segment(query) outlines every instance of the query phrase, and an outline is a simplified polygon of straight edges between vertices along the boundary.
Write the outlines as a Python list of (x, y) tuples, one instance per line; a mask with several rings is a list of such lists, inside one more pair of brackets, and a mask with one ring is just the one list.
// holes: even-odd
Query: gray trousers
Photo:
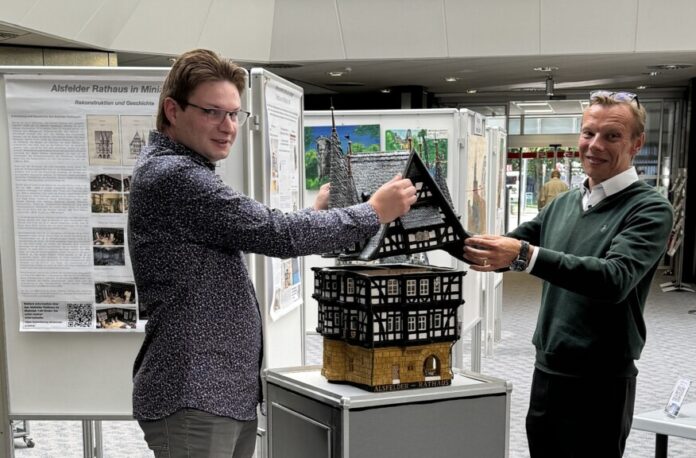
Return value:
[(218, 416), (198, 410), (189, 408), (180, 410), (169, 416), (159, 420), (138, 422), (145, 435), (145, 439), (149, 447), (157, 458), (252, 458), (255, 449), (257, 426), (257, 420), (247, 421), (240, 421), (227, 417)]

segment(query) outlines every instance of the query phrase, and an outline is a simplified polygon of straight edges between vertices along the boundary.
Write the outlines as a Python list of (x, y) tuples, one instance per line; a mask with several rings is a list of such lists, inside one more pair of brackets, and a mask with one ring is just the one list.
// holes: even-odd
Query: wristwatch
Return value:
[(520, 250), (517, 258), (510, 264), (509, 268), (511, 271), (515, 271), (520, 272), (525, 270), (528, 265), (528, 261), (529, 243), (523, 240), (522, 239)]

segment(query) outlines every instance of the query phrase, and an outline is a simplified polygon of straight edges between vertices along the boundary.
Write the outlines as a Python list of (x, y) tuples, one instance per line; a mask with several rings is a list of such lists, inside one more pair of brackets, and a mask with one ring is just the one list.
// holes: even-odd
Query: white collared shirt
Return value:
[[(625, 189), (632, 184), (639, 180), (635, 167), (630, 168), (596, 185), (590, 191), (589, 184), (589, 178), (585, 179), (582, 186), (582, 200), (583, 210), (587, 211), (596, 205), (604, 199)], [(529, 262), (525, 272), (530, 273), (533, 268), (540, 250), (535, 249)]]
[(596, 205), (604, 199), (623, 190), (635, 182), (639, 180), (635, 167), (630, 168), (596, 185), (590, 191), (589, 184), (589, 178), (585, 179), (582, 186), (583, 199), (582, 200), (583, 210), (586, 211)]

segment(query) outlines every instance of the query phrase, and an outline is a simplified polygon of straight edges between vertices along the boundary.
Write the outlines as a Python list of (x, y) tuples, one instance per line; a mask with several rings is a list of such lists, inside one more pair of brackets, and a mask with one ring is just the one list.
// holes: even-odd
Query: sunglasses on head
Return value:
[(603, 90), (598, 90), (590, 93), (590, 101), (592, 102), (596, 101), (600, 97), (605, 97), (611, 99), (615, 101), (620, 102), (630, 103), (634, 101), (636, 102), (637, 107), (640, 107), (640, 103), (638, 99), (638, 96), (634, 93), (622, 91), (616, 91), (618, 92)]

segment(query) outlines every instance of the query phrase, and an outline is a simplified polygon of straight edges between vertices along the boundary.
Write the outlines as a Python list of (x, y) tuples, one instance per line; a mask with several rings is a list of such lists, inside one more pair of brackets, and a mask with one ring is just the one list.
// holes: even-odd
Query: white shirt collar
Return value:
[(583, 183), (582, 189), (583, 197), (583, 209), (587, 210), (600, 202), (605, 198), (622, 191), (635, 182), (639, 180), (635, 167), (630, 168), (596, 185), (590, 191), (589, 186), (589, 177)]

